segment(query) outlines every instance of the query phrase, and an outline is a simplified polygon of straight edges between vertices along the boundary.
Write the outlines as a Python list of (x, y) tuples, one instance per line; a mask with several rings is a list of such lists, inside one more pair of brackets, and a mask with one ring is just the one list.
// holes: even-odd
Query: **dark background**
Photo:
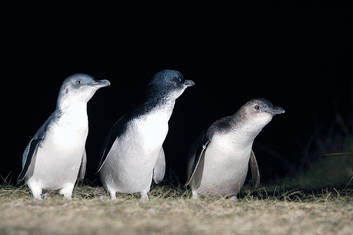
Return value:
[(266, 8), (253, 8), (245, 10), (225, 6), (221, 8), (212, 6), (184, 7), (182, 12), (178, 6), (160, 6), (165, 10), (144, 11), (143, 6), (138, 10), (133, 7), (128, 9), (116, 7), (110, 10), (105, 9), (62, 11), (58, 13), (44, 11), (39, 14), (24, 10), (5, 18), (2, 34), (2, 94), (2, 115), (5, 119), (2, 146), (6, 151), (1, 155), (0, 176), (14, 180), (20, 172), (22, 153), (30, 139), (55, 108), (58, 91), (63, 80), (72, 73), (88, 73), (98, 79), (108, 79), (112, 83), (111, 87), (100, 89), (88, 104), (89, 134), (86, 145), (88, 156), (88, 180), (97, 183), (95, 172), (102, 143), (111, 126), (122, 114), (136, 106), (153, 74), (165, 68), (180, 70), (186, 79), (194, 80), (196, 85), (185, 92), (177, 101), (169, 126), (169, 132), (164, 145), (168, 169), (166, 179), (173, 183), (184, 182), (187, 151), (199, 132), (221, 117), (232, 114), (249, 99), (264, 97), (287, 110), (284, 115), (276, 116), (255, 140), (254, 147), (264, 182), (293, 174), (300, 166), (311, 139), (319, 128), (323, 133), (340, 116), (348, 126), (352, 124), (353, 100), (352, 4), (331, 5), (325, 1), (307, 1), (284, 4), (278, 1), (267, 2)]

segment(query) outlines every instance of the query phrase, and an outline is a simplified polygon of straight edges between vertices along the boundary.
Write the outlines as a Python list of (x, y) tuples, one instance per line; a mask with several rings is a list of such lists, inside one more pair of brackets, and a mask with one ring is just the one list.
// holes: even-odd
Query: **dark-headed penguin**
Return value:
[(176, 99), (183, 93), (186, 88), (194, 85), (193, 81), (184, 79), (183, 75), (179, 72), (174, 70), (164, 70), (155, 74), (148, 86), (146, 99), (136, 109), (122, 116), (113, 126), (105, 142), (100, 164), (98, 169), (102, 183), (111, 196), (111, 199), (116, 199), (116, 192), (125, 193), (140, 193), (142, 200), (147, 199), (152, 179), (157, 183), (163, 179), (165, 171), (165, 158), (162, 146), (168, 131), (168, 122), (172, 114)]

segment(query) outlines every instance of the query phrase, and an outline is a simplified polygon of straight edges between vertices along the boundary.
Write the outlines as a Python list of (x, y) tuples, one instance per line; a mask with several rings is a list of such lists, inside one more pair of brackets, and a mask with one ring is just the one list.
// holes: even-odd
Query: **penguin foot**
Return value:
[(192, 199), (196, 200), (197, 198), (198, 200), (198, 193), (196, 191), (192, 191)]
[(113, 191), (109, 191), (109, 192), (111, 199), (112, 200), (116, 200), (116, 192)]
[(32, 194), (34, 198), (38, 200), (42, 200), (42, 189), (39, 183), (35, 182), (32, 180), (28, 180), (27, 184), (30, 189)]
[(147, 192), (148, 191), (144, 192), (140, 192), (140, 196), (141, 196), (140, 200), (143, 201), (148, 201), (149, 199)]
[(105, 185), (106, 190), (109, 194), (111, 198), (111, 200), (116, 200), (116, 192), (113, 188), (108, 185)]
[(32, 194), (34, 198), (38, 200), (42, 200), (41, 194), (39, 193), (40, 194), (36, 193), (35, 194), (32, 190)]
[(64, 196), (65, 199), (71, 200), (72, 196), (72, 192), (74, 187), (74, 184), (70, 183), (66, 183), (68, 184), (65, 184), (63, 188), (61, 189), (59, 193)]

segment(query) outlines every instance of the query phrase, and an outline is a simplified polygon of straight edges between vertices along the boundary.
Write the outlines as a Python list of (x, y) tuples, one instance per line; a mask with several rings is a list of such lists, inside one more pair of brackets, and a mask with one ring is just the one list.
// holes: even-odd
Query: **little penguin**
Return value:
[(182, 94), (187, 87), (192, 87), (195, 83), (191, 80), (185, 80), (183, 76), (179, 71), (171, 70), (162, 70), (154, 75), (148, 86), (146, 96), (142, 103), (137, 108), (121, 117), (113, 126), (110, 131), (103, 147), (103, 151), (98, 169), (102, 183), (109, 194), (112, 200), (116, 199), (116, 193), (139, 193), (142, 200), (148, 200), (148, 194), (153, 179), (157, 183), (163, 180), (166, 166), (164, 151), (162, 146), (168, 131), (168, 122), (172, 114), (176, 99)]
[(74, 74), (65, 79), (62, 84), (58, 94), (56, 109), (35, 134), (25, 149), (22, 160), (22, 170), (18, 178), (18, 182), (25, 180), (35, 199), (42, 199), (42, 190), (59, 190), (64, 198), (71, 199), (73, 189), (78, 176), (83, 179), (86, 168), (86, 155), (85, 146), (88, 130), (87, 103), (99, 88), (105, 87), (110, 85), (109, 80), (96, 80), (90, 76), (85, 74)]
[(282, 108), (273, 106), (271, 102), (265, 99), (254, 99), (249, 101), (244, 105), (234, 114), (220, 119), (216, 121), (205, 131), (200, 136), (192, 147), (189, 155), (188, 174), (188, 178), (186, 185), (191, 186), (193, 199), (197, 199), (199, 194), (207, 196), (220, 196), (229, 197), (235, 201), (237, 195), (244, 183), (247, 175), (249, 160), (252, 175), (256, 188), (260, 182), (260, 176), (256, 159), (252, 147), (255, 138), (260, 132), (272, 119), (274, 115), (281, 114), (285, 112)]

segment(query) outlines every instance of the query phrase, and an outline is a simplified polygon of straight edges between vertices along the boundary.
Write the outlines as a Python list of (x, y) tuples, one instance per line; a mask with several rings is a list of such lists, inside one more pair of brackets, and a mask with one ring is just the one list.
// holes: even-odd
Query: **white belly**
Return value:
[(252, 143), (245, 146), (238, 146), (233, 142), (231, 138), (227, 138), (215, 136), (206, 151), (203, 172), (200, 187), (196, 190), (202, 194), (211, 194), (228, 196), (237, 194), (243, 185), (247, 175), (249, 158), (251, 151)]
[(140, 192), (149, 188), (152, 180), (153, 169), (155, 165), (168, 131), (168, 119), (161, 115), (149, 115), (148, 118), (143, 118), (132, 121), (128, 127), (125, 134), (114, 142), (101, 171), (101, 176), (103, 183), (116, 191), (124, 193), (129, 193)]
[(68, 119), (63, 119), (58, 122), (53, 124), (47, 132), (44, 140), (40, 145), (35, 156), (32, 160), (33, 168), (33, 174), (30, 178), (40, 184), (43, 189), (60, 189), (67, 183), (75, 183), (81, 163), (88, 131), (88, 126), (87, 119), (82, 118), (79, 122), (64, 122)]

